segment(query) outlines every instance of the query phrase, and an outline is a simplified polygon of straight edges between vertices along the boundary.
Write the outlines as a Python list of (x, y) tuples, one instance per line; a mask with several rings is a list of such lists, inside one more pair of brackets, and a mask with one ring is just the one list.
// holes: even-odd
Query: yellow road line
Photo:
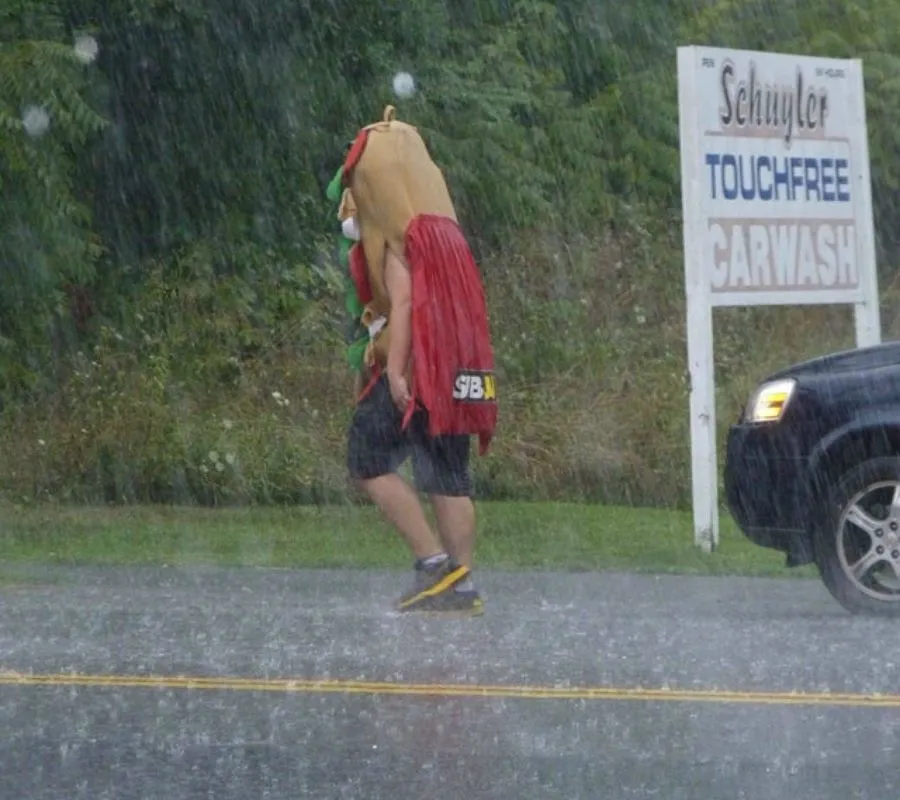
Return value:
[(409, 696), (567, 700), (595, 701), (604, 700), (659, 702), (707, 702), (731, 704), (800, 705), (900, 708), (900, 694), (828, 693), (661, 689), (606, 687), (577, 687), (467, 684), (431, 684), (342, 680), (320, 680), (297, 678), (256, 679), (250, 678), (146, 675), (34, 674), (15, 672), (0, 672), (0, 686), (52, 686), (265, 692), (312, 694), (392, 695)]

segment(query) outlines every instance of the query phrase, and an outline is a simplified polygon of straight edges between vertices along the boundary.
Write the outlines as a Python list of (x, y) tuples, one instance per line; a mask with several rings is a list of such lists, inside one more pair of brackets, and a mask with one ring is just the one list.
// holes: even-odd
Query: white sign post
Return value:
[(858, 61), (701, 47), (677, 48), (688, 359), (689, 363), (694, 543), (710, 552), (719, 542), (712, 309), (723, 306), (854, 304), (858, 347), (880, 343), (880, 325), (862, 63)]

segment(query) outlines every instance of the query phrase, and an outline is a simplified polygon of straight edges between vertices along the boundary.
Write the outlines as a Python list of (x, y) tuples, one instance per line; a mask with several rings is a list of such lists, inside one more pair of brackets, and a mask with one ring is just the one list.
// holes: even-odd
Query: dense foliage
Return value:
[[(337, 272), (335, 210), (324, 195), (349, 139), (389, 102), (422, 130), (448, 178), (486, 277), (503, 380), (503, 428), (494, 453), (477, 465), (482, 496), (553, 496), (661, 504), (683, 503), (689, 487), (675, 47), (693, 42), (865, 59), (874, 196), (886, 333), (892, 329), (892, 266), (898, 254), (893, 222), (900, 189), (900, 0), (862, 0), (841, 4), (787, 0), (646, 0), (600, 4), (583, 0), (410, 0), (406, 3), (290, 0), (8, 0), (0, 10), (0, 329), (0, 493), (14, 500), (52, 498), (82, 501), (264, 502), (344, 499), (343, 432), (351, 401), (341, 277)], [(734, 415), (752, 381), (771, 366), (853, 341), (845, 309), (723, 311), (716, 324), (721, 427)], [(391, 76), (402, 68), (415, 74), (418, 92), (400, 101), (391, 94)], [(757, 338), (789, 324), (793, 336)]]

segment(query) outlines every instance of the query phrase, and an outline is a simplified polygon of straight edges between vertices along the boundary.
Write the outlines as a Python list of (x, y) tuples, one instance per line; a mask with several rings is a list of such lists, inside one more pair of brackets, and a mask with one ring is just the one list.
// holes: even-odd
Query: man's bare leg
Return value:
[(362, 481), (361, 486), (383, 514), (397, 529), (409, 546), (416, 559), (424, 559), (442, 552), (440, 540), (430, 527), (415, 491), (402, 477), (396, 474), (387, 474), (373, 479)]
[(430, 495), (429, 498), (435, 513), (439, 535), (446, 551), (460, 564), (471, 569), (473, 564), (476, 524), (475, 506), (469, 497), (462, 496)]

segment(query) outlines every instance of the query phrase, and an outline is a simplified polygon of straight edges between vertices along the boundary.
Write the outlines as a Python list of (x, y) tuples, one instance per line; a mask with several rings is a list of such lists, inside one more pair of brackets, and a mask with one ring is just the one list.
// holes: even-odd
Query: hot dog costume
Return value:
[(334, 202), (342, 187), (339, 211), (349, 278), (347, 308), (361, 325), (350, 348), (350, 363), (363, 377), (363, 384), (370, 387), (386, 367), (390, 329), (390, 303), (383, 280), (386, 248), (406, 258), (412, 284), (410, 389), (413, 399), (405, 418), (405, 424), (418, 404), (428, 409), (428, 435), (467, 434), (478, 436), (482, 455), (486, 452), (494, 435), (498, 414), (495, 368), (482, 277), (460, 227), (444, 176), (429, 154), (417, 128), (394, 118), (394, 107), (388, 106), (381, 121), (365, 126), (356, 137), (327, 193)]

